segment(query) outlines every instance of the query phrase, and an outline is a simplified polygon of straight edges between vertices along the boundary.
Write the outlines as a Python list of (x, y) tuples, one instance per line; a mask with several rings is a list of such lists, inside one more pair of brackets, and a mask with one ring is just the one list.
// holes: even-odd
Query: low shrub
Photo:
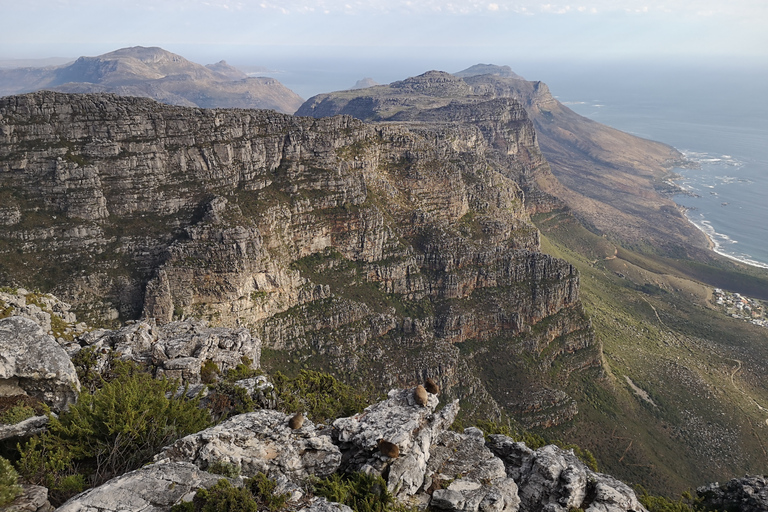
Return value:
[(199, 489), (191, 502), (182, 503), (171, 508), (171, 512), (256, 512), (267, 509), (271, 512), (277, 512), (285, 508), (290, 495), (275, 492), (277, 484), (262, 473), (258, 473), (257, 475), (244, 481), (244, 487), (235, 487), (227, 479), (222, 479), (209, 489)]
[(315, 495), (324, 497), (329, 500), (347, 505), (356, 512), (407, 512), (409, 508), (397, 502), (393, 496), (388, 490), (386, 483), (380, 475), (372, 475), (361, 472), (357, 472), (343, 477), (335, 473), (328, 478), (317, 481), (314, 486)]
[(330, 374), (307, 370), (301, 370), (298, 376), (292, 380), (278, 371), (272, 379), (277, 399), (277, 409), (288, 413), (303, 412), (314, 422), (327, 422), (343, 416), (348, 416), (359, 412), (372, 403), (375, 398), (372, 393), (363, 391), (352, 387), (338, 380)]
[(47, 432), (30, 440), (24, 447), (19, 447), (21, 456), (17, 466), (22, 475), (28, 482), (48, 487), (57, 499), (64, 499), (82, 487), (98, 485), (111, 478), (137, 468), (149, 461), (159, 450), (182, 436), (202, 430), (211, 423), (208, 411), (199, 407), (199, 398), (188, 400), (183, 395), (176, 397), (177, 382), (158, 380), (143, 372), (135, 365), (121, 365), (115, 378), (93, 394), (81, 392), (78, 402), (58, 418), (51, 418)]
[(0, 457), (0, 507), (4, 507), (14, 501), (22, 492), (21, 486), (17, 485), (18, 474), (11, 464), (7, 459)]

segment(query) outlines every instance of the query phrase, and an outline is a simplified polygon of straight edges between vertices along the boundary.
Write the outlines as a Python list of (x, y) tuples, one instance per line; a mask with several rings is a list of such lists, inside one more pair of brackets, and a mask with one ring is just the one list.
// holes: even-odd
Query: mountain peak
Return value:
[(454, 73), (453, 75), (460, 78), (482, 75), (497, 75), (505, 78), (524, 79), (519, 74), (514, 73), (510, 67), (506, 65), (502, 66), (491, 64), (484, 64), (480, 63), (472, 66), (464, 70)]

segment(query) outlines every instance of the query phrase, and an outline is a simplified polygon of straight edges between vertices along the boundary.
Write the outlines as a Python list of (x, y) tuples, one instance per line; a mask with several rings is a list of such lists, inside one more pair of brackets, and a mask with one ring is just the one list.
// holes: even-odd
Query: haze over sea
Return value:
[[(592, 63), (584, 62), (515, 62), (514, 58), (493, 62), (507, 65), (527, 79), (546, 82), (555, 96), (579, 114), (630, 133), (672, 145), (700, 166), (696, 169), (674, 169), (681, 177), (676, 183), (688, 193), (676, 196), (675, 201), (688, 209), (687, 217), (711, 238), (717, 252), (752, 265), (768, 268), (768, 93), (768, 67), (736, 63), (693, 62), (687, 63), (631, 62)], [(296, 61), (275, 63), (276, 72), (263, 74), (273, 76), (305, 98), (319, 93), (350, 88), (360, 78), (371, 77), (378, 82), (386, 83), (434, 69), (456, 72), (477, 62), (459, 62), (448, 59), (437, 61), (390, 61), (361, 59), (357, 61)]]

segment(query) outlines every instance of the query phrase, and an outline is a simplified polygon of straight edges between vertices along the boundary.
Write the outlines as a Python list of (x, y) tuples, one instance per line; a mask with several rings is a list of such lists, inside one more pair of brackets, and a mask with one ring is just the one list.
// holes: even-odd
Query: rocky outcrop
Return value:
[(169, 511), (171, 506), (182, 501), (190, 501), (198, 488), (210, 488), (223, 477), (200, 470), (195, 464), (185, 462), (153, 464), (115, 478), (98, 487), (86, 491), (70, 500), (57, 509), (58, 512), (82, 512), (135, 511), (150, 512)]
[[(236, 468), (242, 476), (249, 477), (262, 473), (284, 485), (289, 482), (296, 486), (308, 483), (310, 475), (326, 477), (338, 470), (341, 460), (341, 453), (328, 434), (321, 431), (308, 418), (296, 431), (288, 426), (290, 416), (274, 410), (260, 410), (230, 418), (222, 423), (198, 433), (187, 436), (177, 441), (157, 456), (156, 460), (173, 462), (188, 461), (203, 469), (208, 469), (216, 463), (224, 463)], [(286, 488), (292, 490), (291, 485)]]
[[(336, 471), (360, 471), (382, 475), (399, 501), (410, 506), (458, 512), (524, 512), (584, 510), (594, 512), (646, 512), (628, 486), (606, 475), (592, 472), (570, 452), (550, 445), (535, 451), (504, 436), (492, 436), (487, 442), (479, 429), (472, 427), (462, 433), (447, 430), (459, 410), (456, 401), (436, 412), (437, 398), (429, 394), (426, 405), (417, 402), (412, 389), (390, 391), (387, 399), (352, 417), (336, 419), (332, 430), (306, 421), (295, 431), (287, 425), (291, 416), (273, 410), (264, 410), (233, 417), (219, 425), (179, 440), (156, 457), (156, 463), (117, 478), (72, 499), (58, 510), (65, 511), (169, 510), (173, 504), (190, 500), (196, 488), (208, 488), (221, 477), (203, 471), (224, 467), (238, 469), (244, 477), (263, 472), (278, 483), (278, 492), (291, 492), (286, 510), (349, 511), (349, 507), (313, 497), (307, 486), (310, 477), (325, 477)], [(229, 480), (236, 485), (243, 485), (240, 477)]]
[(75, 369), (67, 354), (54, 338), (46, 334), (38, 324), (31, 320), (23, 317), (11, 317), (0, 320), (0, 394), (5, 396), (24, 394), (40, 399), (57, 412), (65, 408), (76, 401), (80, 385)]
[(222, 375), (245, 360), (254, 368), (258, 368), (261, 354), (261, 341), (246, 329), (210, 328), (204, 322), (187, 320), (173, 322), (163, 325), (142, 321), (133, 323), (116, 331), (96, 330), (81, 337), (82, 344), (102, 353), (106, 350), (118, 354), (121, 359), (134, 361), (156, 369), (155, 374), (158, 377), (164, 376), (170, 379), (177, 379), (186, 384), (198, 384), (201, 380), (201, 367), (208, 362), (214, 363)]
[[(226, 110), (208, 111), (161, 105), (145, 99), (43, 92), (0, 100), (0, 190), (4, 204), (21, 212), (21, 220), (0, 232), (0, 279), (50, 290), (52, 282), (84, 322), (117, 325), (120, 319), (155, 319), (159, 325), (187, 318), (205, 319), (212, 326), (251, 329), (267, 347), (308, 366), (337, 367), (355, 382), (368, 381), (379, 389), (413, 385), (428, 376), (438, 381), (450, 399), (474, 396), (475, 413), (497, 418), (500, 407), (528, 414), (527, 392), (510, 398), (504, 390), (487, 390), (474, 365), (481, 357), (464, 362), (491, 341), (504, 353), (532, 355), (537, 361), (529, 368), (558, 367), (543, 383), (561, 391), (570, 373), (600, 365), (600, 351), (579, 303), (577, 272), (569, 264), (538, 252), (539, 239), (525, 206), (528, 196), (518, 177), (535, 175), (543, 162), (531, 123), (517, 101), (502, 99), (462, 105), (439, 104), (428, 115), (371, 126), (345, 116), (323, 119), (293, 117), (265, 111)], [(156, 354), (159, 368), (186, 379), (196, 374), (198, 356), (190, 345), (174, 354)], [(438, 73), (425, 82), (410, 81), (401, 88), (430, 91), (437, 98), (463, 85)], [(538, 414), (569, 402), (555, 393), (534, 404)], [(546, 413), (537, 423), (554, 424), (570, 416)], [(528, 378), (531, 372), (515, 368), (500, 373)], [(505, 364), (524, 365), (528, 359), (510, 356)]]
[(48, 500), (48, 490), (44, 487), (33, 485), (22, 485), (22, 493), (10, 504), (3, 508), (3, 512), (51, 512), (55, 509)]
[(523, 443), (515, 442), (506, 436), (492, 435), (488, 443), (490, 450), (503, 461), (508, 476), (514, 479), (517, 484), (521, 511), (530, 512), (548, 511), (557, 512), (567, 512), (576, 508), (591, 512), (646, 511), (630, 487), (610, 476), (593, 472), (570, 451), (563, 450), (553, 445), (549, 445), (533, 451)]
[(751, 512), (763, 512), (768, 510), (768, 481), (765, 476), (754, 475), (733, 479), (722, 485), (714, 483), (697, 488), (696, 492), (706, 508), (713, 510)]

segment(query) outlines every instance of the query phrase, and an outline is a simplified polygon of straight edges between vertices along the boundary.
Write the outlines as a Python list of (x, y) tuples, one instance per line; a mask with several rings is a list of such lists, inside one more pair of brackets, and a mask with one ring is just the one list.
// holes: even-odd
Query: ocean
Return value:
[[(708, 235), (718, 253), (751, 265), (768, 268), (768, 64), (757, 62), (738, 62), (733, 60), (612, 62), (608, 63), (561, 61), (521, 61), (497, 56), (494, 63), (510, 65), (514, 71), (530, 80), (539, 80), (548, 84), (553, 95), (581, 115), (630, 133), (674, 146), (699, 166), (695, 169), (674, 169), (681, 178), (676, 182), (686, 193), (674, 197), (675, 201), (686, 208), (689, 220)], [(457, 72), (475, 63), (442, 58), (434, 61), (424, 58), (407, 61), (379, 58), (368, 59), (284, 59), (259, 62), (271, 67), (274, 71), (258, 74), (272, 76), (305, 98), (321, 93), (351, 88), (359, 78), (370, 77), (380, 83), (387, 83), (435, 69)]]
[(589, 70), (578, 77), (563, 75), (547, 82), (558, 99), (580, 114), (602, 123), (642, 137), (663, 142), (673, 146), (699, 165), (696, 169), (674, 169), (680, 177), (676, 182), (686, 193), (675, 196), (675, 201), (686, 208), (688, 219), (708, 235), (718, 253), (751, 265), (768, 269), (768, 68), (718, 67), (660, 68), (648, 65), (611, 73)]

